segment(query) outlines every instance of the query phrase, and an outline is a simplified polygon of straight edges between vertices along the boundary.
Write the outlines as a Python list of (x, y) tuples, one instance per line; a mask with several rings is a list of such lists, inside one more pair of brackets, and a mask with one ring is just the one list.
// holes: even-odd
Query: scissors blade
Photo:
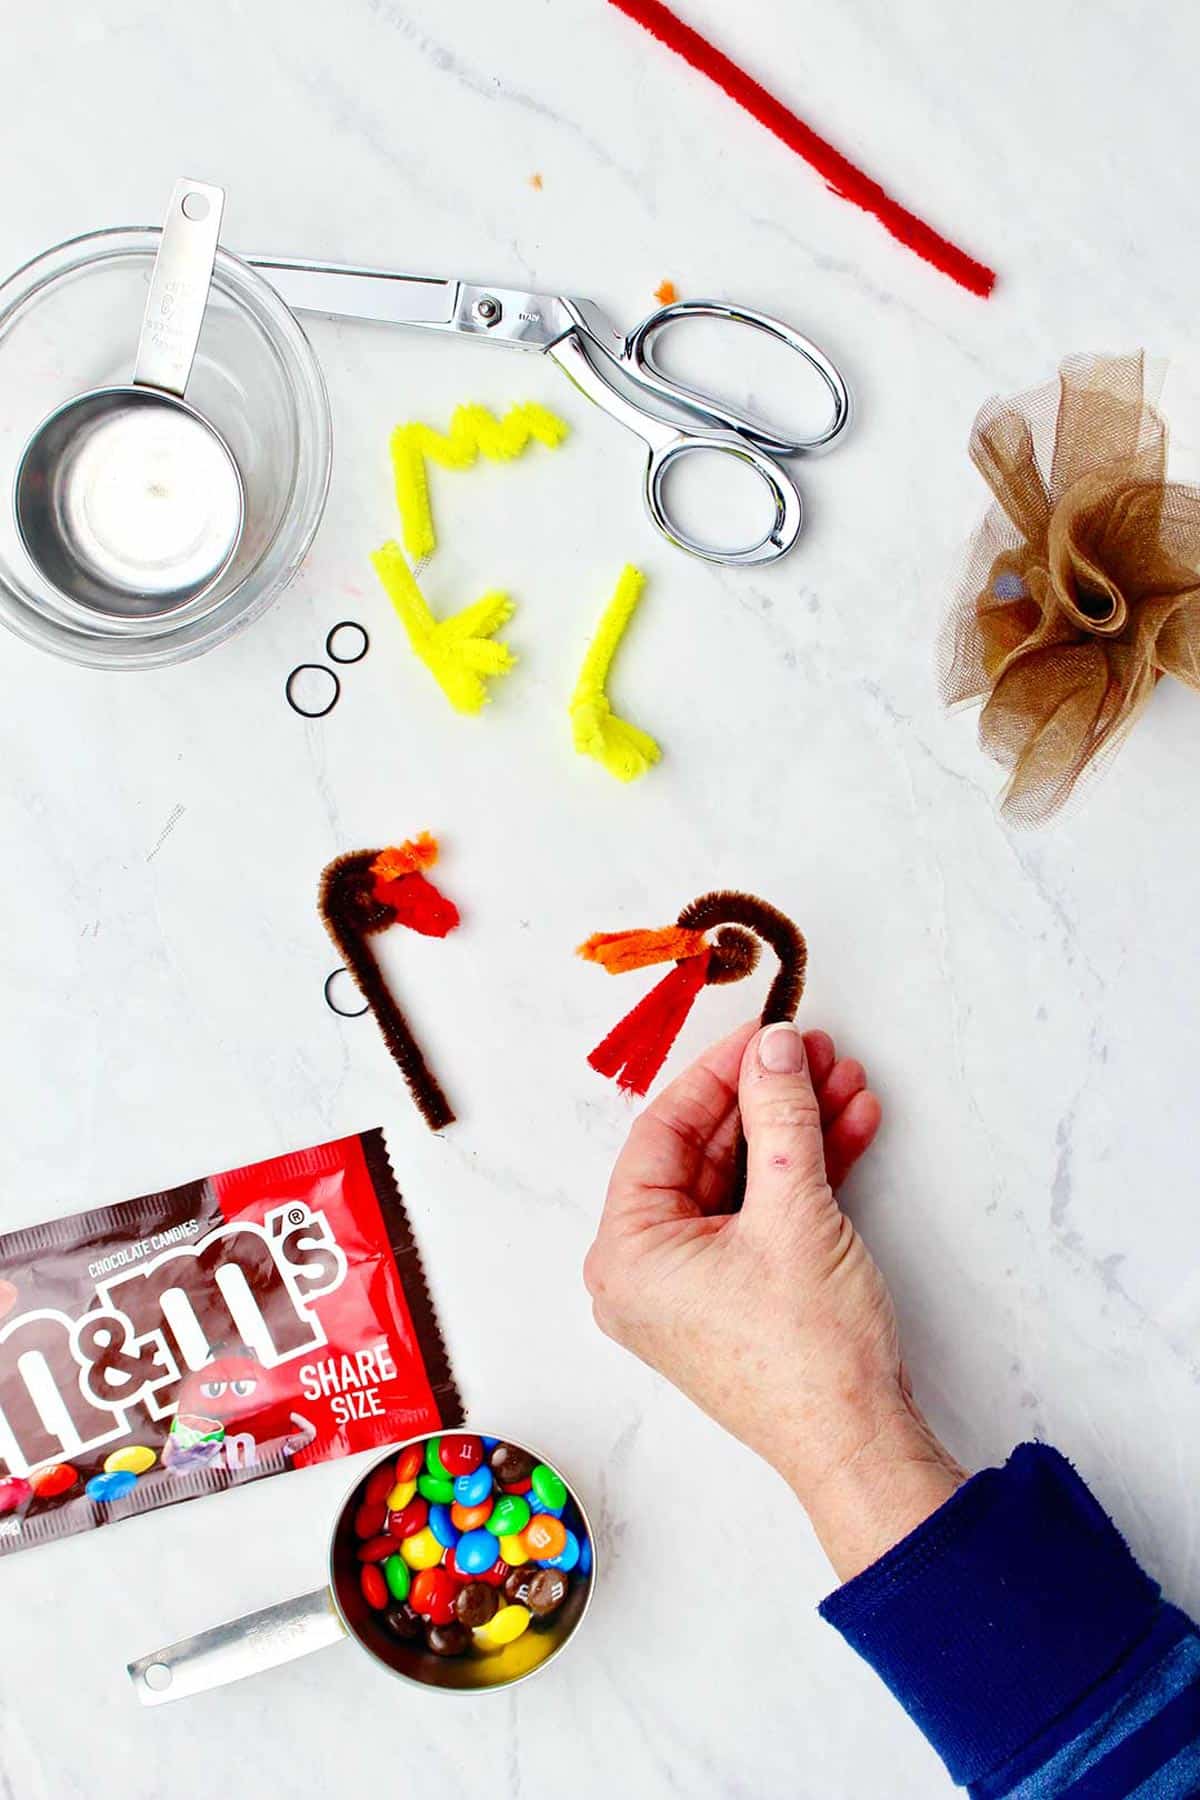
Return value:
[(319, 265), (296, 259), (253, 256), (244, 258), (269, 282), (292, 310), (371, 322), (448, 329), (452, 326), (459, 283), (400, 275), (381, 270), (335, 265)]
[(513, 347), (544, 351), (576, 327), (561, 298), (496, 287), (483, 287), (456, 280), (440, 281), (375, 269), (256, 255), (243, 258), (263, 276), (294, 311), (387, 324), (396, 324), (483, 337)]

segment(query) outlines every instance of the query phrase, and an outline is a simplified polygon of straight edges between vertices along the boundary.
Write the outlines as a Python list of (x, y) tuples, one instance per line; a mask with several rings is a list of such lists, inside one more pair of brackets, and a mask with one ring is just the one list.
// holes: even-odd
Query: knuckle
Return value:
[(584, 1259), (583, 1268), (583, 1281), (587, 1291), (595, 1301), (604, 1294), (607, 1283), (607, 1258), (606, 1253), (600, 1241), (596, 1240), (589, 1249)]
[(745, 1122), (748, 1138), (764, 1132), (776, 1132), (793, 1134), (820, 1130), (819, 1107), (815, 1096), (810, 1089), (758, 1094)]

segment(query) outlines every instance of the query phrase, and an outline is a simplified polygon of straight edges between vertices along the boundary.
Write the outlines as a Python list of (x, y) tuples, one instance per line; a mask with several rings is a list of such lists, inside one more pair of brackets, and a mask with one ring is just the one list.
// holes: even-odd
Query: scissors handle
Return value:
[[(769, 453), (745, 437), (731, 432), (700, 433), (686, 430), (651, 448), (647, 461), (644, 490), (645, 503), (651, 519), (667, 540), (685, 551), (707, 561), (728, 566), (751, 566), (774, 562), (794, 545), (803, 524), (803, 501), (796, 485)], [(693, 537), (669, 512), (665, 492), (668, 476), (687, 456), (698, 453), (719, 454), (751, 467), (770, 495), (772, 514), (768, 528), (756, 542), (742, 547), (715, 546)]]
[[(648, 450), (643, 495), (651, 520), (671, 544), (715, 564), (742, 566), (774, 562), (792, 547), (803, 524), (803, 503), (798, 489), (785, 469), (758, 442), (738, 431), (677, 426), (648, 412), (643, 404), (620, 390), (606, 369), (621, 369), (621, 358), (597, 343), (595, 332), (589, 328), (585, 335), (603, 354), (598, 362), (588, 354), (578, 332), (572, 332), (549, 347), (549, 354), (583, 393), (641, 439)], [(760, 539), (744, 547), (728, 547), (699, 541), (671, 516), (665, 496), (667, 477), (687, 455), (700, 452), (732, 457), (752, 469), (766, 487), (771, 503), (771, 522)]]
[[(690, 300), (671, 303), (648, 316), (628, 337), (623, 360), (636, 380), (661, 398), (699, 414), (715, 426), (740, 433), (764, 451), (786, 456), (819, 450), (832, 442), (842, 432), (850, 416), (850, 395), (840, 371), (813, 342), (782, 321), (751, 309), (712, 300)], [(730, 321), (757, 330), (793, 351), (817, 374), (831, 398), (832, 410), (826, 426), (810, 437), (784, 435), (758, 419), (733, 409), (706, 393), (668, 375), (656, 358), (656, 344), (673, 325), (686, 318)]]

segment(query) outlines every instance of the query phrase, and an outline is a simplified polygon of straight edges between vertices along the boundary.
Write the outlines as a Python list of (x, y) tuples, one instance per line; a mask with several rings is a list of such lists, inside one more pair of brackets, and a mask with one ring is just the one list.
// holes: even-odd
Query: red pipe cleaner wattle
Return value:
[(874, 215), (897, 240), (973, 294), (986, 298), (995, 286), (996, 272), (974, 259), (888, 195), (885, 189), (862, 171), (727, 56), (657, 0), (609, 0), (614, 5), (714, 83), (821, 174), (836, 194)]
[(600, 1074), (616, 1079), (624, 1092), (644, 1097), (683, 1027), (692, 1004), (709, 977), (710, 952), (706, 949), (679, 962), (618, 1024), (588, 1057), (589, 1064)]

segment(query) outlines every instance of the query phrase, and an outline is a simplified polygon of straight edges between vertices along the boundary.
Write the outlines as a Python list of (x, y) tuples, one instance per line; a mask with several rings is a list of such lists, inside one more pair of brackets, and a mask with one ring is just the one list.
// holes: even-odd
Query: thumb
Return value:
[(745, 1213), (765, 1216), (804, 1201), (821, 1201), (829, 1196), (819, 1106), (810, 1075), (802, 1034), (792, 1023), (771, 1024), (751, 1040), (743, 1056), (739, 1081), (739, 1105), (747, 1146), (747, 1173)]

